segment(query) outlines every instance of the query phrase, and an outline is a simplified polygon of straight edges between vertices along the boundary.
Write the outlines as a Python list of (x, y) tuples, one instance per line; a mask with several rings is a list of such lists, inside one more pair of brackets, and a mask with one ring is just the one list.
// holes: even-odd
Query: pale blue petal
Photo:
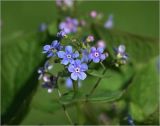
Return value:
[(73, 58), (75, 58), (79, 57), (79, 52), (77, 51), (73, 54)]
[(99, 47), (97, 48), (98, 52), (103, 53), (104, 49), (105, 48)]
[(87, 76), (84, 72), (80, 72), (78, 75), (78, 76), (80, 80), (84, 80)]
[(75, 72), (71, 74), (71, 78), (74, 80), (77, 80), (78, 78), (77, 72), (76, 74)]
[(93, 58), (93, 62), (97, 63), (101, 60), (99, 58)]
[(75, 61), (76, 66), (79, 66), (81, 63), (82, 62), (78, 59), (76, 60)]
[(65, 52), (64, 51), (61, 51), (57, 52), (58, 57), (60, 58), (64, 58), (65, 56)]
[(68, 60), (64, 59), (60, 62), (63, 64), (66, 65), (70, 62)]
[(90, 60), (94, 58), (91, 52), (88, 57)]
[(71, 63), (68, 68), (69, 73), (70, 72), (74, 72), (74, 67)]
[(101, 54), (100, 59), (103, 60), (107, 57), (106, 56), (105, 54)]
[(65, 49), (66, 52), (71, 53), (72, 53), (72, 46), (66, 46)]
[(93, 46), (91, 49), (91, 52), (95, 52), (96, 50), (95, 46), (94, 48)]
[(88, 68), (87, 64), (83, 63), (82, 65), (81, 63), (81, 71), (85, 71), (89, 69)]
[(49, 45), (45, 45), (43, 48), (43, 53), (46, 53), (50, 50), (51, 46)]

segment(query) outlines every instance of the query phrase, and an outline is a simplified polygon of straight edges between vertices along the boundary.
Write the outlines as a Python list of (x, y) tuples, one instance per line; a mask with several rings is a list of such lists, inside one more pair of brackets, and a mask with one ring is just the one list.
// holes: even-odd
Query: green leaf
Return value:
[(79, 92), (75, 95), (77, 96), (74, 96), (74, 92), (72, 91), (70, 92), (69, 92), (63, 95), (60, 99), (60, 103), (65, 104), (69, 104), (77, 102), (86, 102), (88, 101), (93, 103), (96, 102), (94, 103), (101, 102), (109, 102), (114, 101), (118, 99), (123, 95), (123, 91), (117, 91), (113, 92), (107, 91), (102, 91), (99, 93), (94, 94), (96, 95), (88, 96), (88, 97), (84, 94)]
[(158, 50), (159, 44), (158, 45), (158, 40), (153, 38), (145, 37), (121, 31), (115, 30), (108, 30), (100, 26), (97, 26), (93, 25), (91, 29), (92, 29), (92, 31), (96, 37), (97, 39), (101, 39), (105, 40), (107, 45), (107, 49), (109, 50), (111, 56), (115, 55), (114, 54), (113, 48), (115, 48), (119, 46), (120, 44), (124, 44), (126, 47), (126, 51), (129, 56), (129, 61), (130, 61), (135, 64), (140, 63), (144, 63), (151, 59), (150, 58), (150, 57), (154, 57), (158, 55), (159, 54)]
[(87, 73), (92, 76), (100, 78), (107, 78), (110, 77), (103, 74), (99, 73), (102, 71), (92, 70), (88, 70)]
[[(155, 113), (158, 109), (159, 102), (158, 100), (159, 92), (158, 87), (159, 83), (158, 78), (159, 78), (158, 65), (158, 58), (154, 58), (147, 62), (149, 63), (138, 66), (137, 69), (138, 69), (135, 77), (132, 83), (131, 82), (131, 86), (128, 91), (128, 98), (130, 99), (131, 105), (130, 105), (131, 110), (130, 110), (132, 115), (137, 121), (141, 121), (149, 117), (150, 117), (151, 114)], [(142, 112), (144, 116), (142, 116), (142, 114), (137, 115), (138, 111), (142, 111), (141, 114)], [(134, 107), (135, 106), (137, 107)], [(139, 109), (136, 109), (137, 108)]]
[[(2, 123), (8, 124), (10, 121), (16, 119), (16, 114), (23, 113), (22, 112), (26, 106), (27, 109), (28, 103), (29, 103), (35, 89), (36, 89), (37, 85), (37, 76), (38, 78), (37, 70), (40, 64), (42, 64), (43, 60), (43, 56), (41, 53), (41, 46), (39, 42), (37, 41), (37, 37), (35, 33), (32, 33), (27, 35), (23, 33), (20, 34), (17, 34), (16, 36), (6, 39), (2, 39), (2, 72), (3, 70), (2, 77), (2, 83), (1, 87), (2, 93), (2, 104), (1, 108), (2, 112), (1, 111), (2, 119)], [(24, 115), (26, 113), (24, 112), (23, 112)], [(21, 117), (22, 119), (22, 114)]]

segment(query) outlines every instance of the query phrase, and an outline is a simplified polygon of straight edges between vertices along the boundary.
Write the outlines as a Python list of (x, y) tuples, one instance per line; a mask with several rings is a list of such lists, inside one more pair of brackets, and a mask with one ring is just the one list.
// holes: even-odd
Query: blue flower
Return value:
[(60, 23), (59, 28), (59, 29), (64, 31), (66, 34), (73, 33), (77, 32), (78, 23), (77, 19), (73, 19), (69, 17), (68, 18), (67, 17), (65, 21)]
[(83, 62), (87, 63), (89, 60), (89, 56), (88, 58), (89, 53), (86, 49), (84, 50), (82, 50), (82, 57), (81, 62)]
[(71, 63), (75, 60), (73, 59), (79, 57), (79, 55), (78, 51), (74, 52), (73, 53), (72, 46), (67, 46), (65, 47), (65, 51), (66, 52), (62, 51), (57, 52), (58, 57), (63, 59), (61, 62), (62, 64), (67, 65), (69, 63)]
[(62, 38), (66, 36), (66, 35), (65, 31), (61, 30), (61, 31), (57, 33), (57, 37)]
[(106, 55), (104, 54), (102, 54), (104, 50), (104, 48), (98, 47), (97, 49), (94, 47), (92, 47), (89, 55), (89, 59), (92, 60), (93, 60), (93, 62), (97, 63), (104, 60), (106, 57)]
[(71, 78), (74, 80), (79, 80), (77, 79), (83, 80), (88, 76), (83, 72), (88, 70), (88, 68), (87, 64), (83, 63), (79, 60), (75, 60), (74, 63), (69, 65), (68, 70), (70, 73), (71, 71)]
[(56, 40), (55, 40), (50, 44), (52, 45), (45, 45), (43, 48), (43, 53), (46, 53), (48, 58), (49, 57), (55, 56), (55, 52), (61, 50), (63, 47), (59, 44), (61, 43)]

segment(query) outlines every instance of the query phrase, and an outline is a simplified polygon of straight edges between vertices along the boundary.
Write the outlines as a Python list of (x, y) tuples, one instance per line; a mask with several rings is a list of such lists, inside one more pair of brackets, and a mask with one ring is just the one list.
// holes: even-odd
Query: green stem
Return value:
[[(99, 78), (93, 87), (90, 92), (87, 96), (87, 97), (93, 94), (93, 93), (99, 84), (102, 79), (103, 78)], [(102, 74), (104, 75), (106, 73), (107, 69), (104, 69)]]
[[(75, 125), (74, 124), (67, 110), (66, 111), (66, 107), (63, 103), (62, 106), (62, 107), (66, 116), (68, 120), (71, 125)], [(59, 97), (63, 96), (62, 95), (58, 87), (57, 89)]]
[(76, 81), (74, 81), (73, 85), (74, 97), (75, 97), (78, 92), (78, 80)]

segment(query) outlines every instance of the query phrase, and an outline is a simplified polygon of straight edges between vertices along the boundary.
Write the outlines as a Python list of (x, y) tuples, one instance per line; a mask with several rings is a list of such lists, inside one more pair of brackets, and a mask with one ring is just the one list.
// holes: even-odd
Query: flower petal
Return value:
[(95, 52), (96, 50), (95, 46), (94, 48), (93, 46), (91, 49), (91, 52)]
[(99, 58), (93, 58), (93, 62), (97, 63), (101, 60)]
[(70, 72), (74, 72), (74, 67), (71, 63), (68, 68), (69, 73)]
[(92, 60), (94, 58), (91, 52), (88, 56), (89, 60)]
[(43, 53), (46, 53), (50, 50), (51, 46), (49, 45), (45, 45), (43, 48)]
[(65, 52), (64, 51), (61, 51), (57, 52), (58, 57), (60, 58), (64, 58), (65, 54)]
[(73, 54), (73, 58), (75, 58), (79, 57), (79, 52), (77, 51)]
[(105, 48), (99, 47), (97, 48), (98, 52), (103, 53), (104, 49)]
[(66, 46), (65, 49), (66, 52), (71, 53), (72, 53), (72, 46)]
[(57, 39), (56, 41), (55, 39), (51, 44), (52, 47), (55, 48), (56, 48), (56, 47), (58, 43)]
[(85, 71), (89, 69), (88, 68), (87, 64), (83, 63), (82, 65), (81, 63), (81, 71)]
[(76, 66), (79, 66), (81, 63), (82, 62), (78, 59), (76, 60), (75, 61)]
[(80, 72), (78, 75), (78, 76), (80, 80), (84, 80), (87, 76), (84, 72)]
[(63, 59), (61, 62), (62, 64), (66, 65), (70, 62), (66, 59)]
[(77, 72), (76, 74), (75, 72), (71, 74), (71, 78), (74, 80), (77, 80), (78, 78)]
[(100, 59), (103, 60), (107, 57), (106, 56), (105, 54), (101, 54)]
[(49, 51), (47, 57), (50, 57), (54, 56), (53, 52), (51, 51)]

